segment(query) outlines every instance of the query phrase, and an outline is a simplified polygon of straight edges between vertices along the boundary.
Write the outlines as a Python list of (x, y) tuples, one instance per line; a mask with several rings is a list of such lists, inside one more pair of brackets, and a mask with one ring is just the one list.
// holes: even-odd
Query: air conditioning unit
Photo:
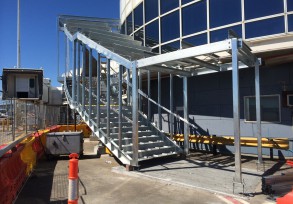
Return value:
[(287, 106), (289, 107), (293, 107), (293, 94), (287, 94)]

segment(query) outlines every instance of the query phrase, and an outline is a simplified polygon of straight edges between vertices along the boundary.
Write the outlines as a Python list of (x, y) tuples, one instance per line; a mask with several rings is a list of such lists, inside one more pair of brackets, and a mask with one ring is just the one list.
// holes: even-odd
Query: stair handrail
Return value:
[[(151, 102), (164, 110), (168, 113), (172, 115), (181, 121), (182, 121), (192, 127), (196, 129), (197, 131), (198, 127), (196, 127), (196, 126), (185, 119), (183, 118), (179, 115), (170, 111), (170, 110), (158, 103), (154, 100), (150, 98), (147, 94), (142, 91), (143, 90), (138, 89), (138, 93), (145, 98)], [(123, 81), (124, 82), (130, 86), (131, 87), (132, 87), (132, 83), (128, 82), (126, 79), (122, 79)], [(118, 74), (111, 66), (110, 67), (115, 74)]]
[[(128, 121), (128, 122), (132, 123), (133, 121), (126, 116), (122, 114), (122, 117)], [(110, 106), (110, 109), (114, 112), (118, 114), (119, 114), (119, 111), (118, 111)], [(107, 105), (107, 102), (102, 100), (101, 98), (100, 101), (101, 102), (105, 105)], [(97, 98), (97, 95), (94, 93), (91, 94), (96, 98)], [(88, 91), (90, 90), (86, 87), (84, 88)]]

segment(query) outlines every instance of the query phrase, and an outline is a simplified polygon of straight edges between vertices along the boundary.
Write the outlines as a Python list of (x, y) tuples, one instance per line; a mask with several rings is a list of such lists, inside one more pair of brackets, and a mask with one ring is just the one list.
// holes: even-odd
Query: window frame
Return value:
[[(279, 120), (277, 121), (269, 121), (261, 120), (261, 123), (281, 123), (282, 118), (280, 117), (282, 117), (281, 112), (281, 98), (279, 94), (271, 94), (269, 95), (260, 95), (260, 98), (265, 97), (278, 97), (278, 101), (279, 107), (278, 106), (279, 115), (278, 113), (279, 117)], [(256, 96), (254, 95), (249, 95), (251, 96), (246, 96), (242, 97), (244, 98), (243, 104), (244, 108), (244, 122), (247, 123), (255, 123), (258, 121), (254, 120), (256, 121), (251, 120), (247, 120), (247, 112), (246, 107), (247, 107), (246, 103), (246, 99), (249, 98), (256, 98)]]

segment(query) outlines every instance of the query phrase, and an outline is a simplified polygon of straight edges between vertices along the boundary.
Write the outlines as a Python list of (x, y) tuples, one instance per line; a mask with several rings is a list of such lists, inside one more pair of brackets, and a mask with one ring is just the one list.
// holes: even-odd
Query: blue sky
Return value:
[[(83, 16), (107, 18), (119, 18), (119, 0), (20, 0), (21, 4), (21, 67), (26, 68), (38, 68), (43, 67), (44, 71), (44, 77), (51, 78), (53, 86), (59, 86), (57, 79), (57, 31), (56, 22), (57, 16), (61, 14)], [(0, 0), (0, 61), (1, 75), (2, 73), (2, 68), (13, 68), (17, 63), (17, 8), (17, 0)], [(60, 68), (62, 71), (64, 65), (60, 63)], [(64, 42), (62, 39), (60, 42)]]

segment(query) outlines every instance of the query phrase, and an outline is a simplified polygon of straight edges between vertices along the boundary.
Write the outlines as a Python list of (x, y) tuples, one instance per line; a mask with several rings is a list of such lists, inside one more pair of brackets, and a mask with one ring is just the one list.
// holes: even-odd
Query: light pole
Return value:
[(20, 68), (21, 64), (20, 66), (21, 59), (20, 54), (20, 0), (18, 0), (17, 5), (17, 68)]

